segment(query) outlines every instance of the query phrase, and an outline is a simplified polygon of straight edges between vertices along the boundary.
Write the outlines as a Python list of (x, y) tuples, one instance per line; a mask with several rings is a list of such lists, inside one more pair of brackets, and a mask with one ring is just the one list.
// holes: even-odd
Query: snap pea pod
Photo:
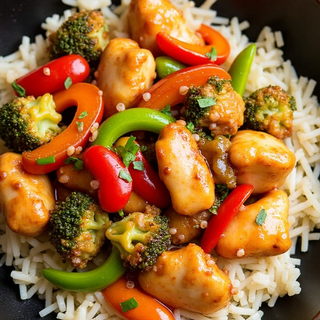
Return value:
[(127, 133), (133, 131), (137, 130), (141, 130), (150, 131), (156, 133), (160, 133), (161, 129), (166, 125), (175, 121), (174, 118), (161, 112), (157, 110), (146, 108), (135, 108), (131, 109), (128, 109), (121, 112), (115, 114), (108, 118), (103, 122), (99, 128), (97, 137), (92, 143), (92, 145), (101, 145), (110, 149), (114, 143), (118, 138)]
[(161, 79), (170, 74), (181, 69), (186, 68), (186, 65), (170, 57), (166, 56), (160, 56), (156, 58), (156, 71), (159, 78)]
[(114, 246), (110, 255), (104, 263), (100, 266), (90, 271), (86, 272), (70, 272), (62, 270), (50, 269), (44, 269), (41, 271), (44, 278), (53, 284), (63, 289), (76, 292), (93, 292), (101, 290), (105, 288), (113, 283), (123, 276), (126, 270), (120, 257), (119, 251)]
[(251, 44), (244, 49), (237, 55), (232, 64), (228, 72), (232, 78), (231, 83), (234, 90), (242, 96), (243, 96), (252, 64), (255, 55), (256, 49), (256, 44)]

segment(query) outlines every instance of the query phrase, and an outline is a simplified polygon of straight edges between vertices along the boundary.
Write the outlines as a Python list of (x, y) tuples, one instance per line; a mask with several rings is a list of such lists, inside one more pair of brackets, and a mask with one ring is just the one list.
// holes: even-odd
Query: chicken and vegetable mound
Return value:
[[(295, 156), (280, 140), (291, 135), (293, 113), (295, 109), (294, 98), (277, 86), (262, 88), (245, 98), (235, 84), (248, 70), (230, 74), (216, 63), (220, 53), (213, 45), (205, 55), (200, 49), (210, 45), (210, 39), (188, 27), (181, 13), (167, 0), (132, 0), (127, 15), (128, 28), (131, 39), (111, 37), (100, 11), (82, 11), (74, 14), (51, 36), (50, 51), (52, 60), (69, 54), (82, 56), (88, 63), (87, 82), (94, 76), (94, 82), (80, 85), (69, 80), (76, 70), (71, 69), (68, 79), (55, 79), (51, 81), (64, 82), (65, 89), (55, 92), (48, 91), (41, 97), (26, 96), (16, 97), (0, 110), (0, 135), (11, 151), (0, 156), (0, 201), (7, 224), (13, 231), (26, 236), (35, 236), (48, 232), (52, 243), (63, 260), (67, 260), (76, 268), (86, 268), (99, 253), (113, 252), (104, 264), (92, 272), (87, 270), (89, 279), (103, 287), (115, 283), (123, 274), (134, 275), (144, 291), (171, 308), (182, 308), (201, 313), (212, 313), (226, 306), (237, 291), (232, 285), (227, 273), (219, 268), (216, 262), (220, 256), (228, 259), (274, 256), (287, 251), (291, 244), (288, 219), (289, 205), (288, 197), (282, 186), (295, 165)], [(193, 66), (180, 64), (178, 70), (159, 79), (156, 72), (156, 57), (162, 55), (162, 61), (166, 59), (157, 42), (157, 35), (161, 32), (180, 41), (169, 43), (176, 52), (186, 43), (184, 53)], [(68, 290), (89, 291), (91, 286), (82, 288), (75, 272), (64, 286)], [(72, 121), (61, 114), (67, 107), (75, 105), (78, 110)], [(25, 166), (31, 157), (36, 157), (30, 174)], [(62, 276), (50, 270), (50, 282)], [(200, 55), (205, 64), (196, 64)], [(229, 46), (221, 46), (225, 51), (228, 55)], [(62, 68), (58, 63), (50, 68)], [(42, 148), (48, 143), (54, 148)], [(60, 112), (55, 111), (57, 101)]]

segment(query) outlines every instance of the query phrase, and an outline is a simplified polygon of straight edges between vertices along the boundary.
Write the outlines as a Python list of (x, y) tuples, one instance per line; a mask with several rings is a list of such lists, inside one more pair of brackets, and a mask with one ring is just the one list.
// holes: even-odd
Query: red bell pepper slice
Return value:
[(129, 166), (129, 171), (132, 177), (133, 181), (133, 188), (136, 192), (140, 196), (149, 203), (156, 206), (161, 209), (168, 207), (171, 201), (170, 195), (165, 185), (161, 180), (158, 174), (148, 162), (140, 151), (138, 151), (135, 156), (135, 161), (143, 163), (144, 170), (140, 170), (134, 169), (134, 162), (131, 162)]
[[(134, 160), (127, 164), (130, 174), (133, 180), (133, 188), (137, 194), (141, 196), (145, 200), (149, 203), (156, 206), (161, 209), (168, 207), (171, 201), (169, 192), (164, 183), (160, 178), (158, 174), (146, 159), (140, 149), (133, 150), (130, 145), (128, 148), (130, 153), (134, 155)], [(121, 137), (115, 144), (116, 149), (120, 146), (126, 148), (128, 145), (129, 137)], [(140, 146), (134, 139), (133, 144), (134, 142), (138, 148)]]
[(148, 108), (160, 110), (168, 105), (173, 106), (178, 104), (184, 101), (185, 96), (180, 93), (179, 89), (184, 86), (189, 87), (192, 85), (197, 86), (204, 85), (210, 77), (215, 76), (219, 77), (221, 79), (225, 79), (230, 80), (231, 78), (227, 71), (215, 64), (203, 64), (205, 65), (192, 66), (175, 72), (165, 77), (152, 86), (146, 93), (150, 93), (150, 97), (147, 101), (140, 97), (136, 106), (142, 108)]
[(83, 155), (83, 161), (85, 166), (99, 183), (98, 195), (100, 206), (106, 211), (111, 213), (116, 212), (122, 209), (128, 201), (132, 190), (132, 182), (122, 178), (122, 174), (130, 175), (128, 168), (126, 168), (122, 161), (116, 153), (105, 147), (100, 145), (95, 145), (86, 149)]
[[(192, 44), (179, 40), (163, 32), (159, 32), (156, 37), (157, 44), (162, 51), (167, 55), (175, 59), (188, 65), (196, 65), (210, 63), (214, 63), (219, 65), (223, 63), (228, 57), (230, 53), (230, 47), (229, 43), (226, 38), (217, 31), (211, 27), (201, 23), (200, 29), (197, 31), (200, 33), (207, 44), (204, 46)], [(217, 56), (212, 60), (208, 56), (212, 49), (213, 46), (217, 52)]]
[(227, 196), (218, 209), (217, 214), (212, 216), (209, 222), (207, 227), (204, 232), (201, 242), (201, 246), (205, 253), (209, 253), (213, 250), (223, 232), (224, 232), (231, 221), (238, 212), (243, 203), (248, 199), (251, 194), (253, 190), (253, 186), (248, 184), (242, 184), (244, 185), (239, 185)]
[(27, 96), (31, 95), (36, 97), (44, 95), (46, 93), (52, 94), (65, 88), (65, 82), (67, 78), (70, 78), (73, 84), (82, 82), (89, 76), (90, 70), (89, 64), (81, 55), (71, 54), (51, 61), (44, 65), (24, 75), (16, 80), (15, 82), (25, 90), (25, 95)]
[[(83, 147), (87, 144), (88, 140), (91, 135), (91, 129), (94, 123), (100, 123), (104, 112), (104, 102), (99, 88), (91, 84), (85, 83), (73, 84), (69, 89), (57, 92), (53, 96), (56, 106), (56, 112), (61, 113), (69, 107), (77, 105), (77, 109), (74, 117), (70, 125), (63, 131), (49, 142), (32, 151), (23, 152), (22, 157), (22, 164), (25, 170), (34, 174), (42, 174), (54, 171), (63, 165), (68, 156), (67, 151), (70, 146), (79, 147)], [(39, 160), (43, 160), (53, 158), (53, 163), (39, 164)], [(81, 123), (81, 130), (79, 130), (79, 123)], [(87, 114), (83, 117), (83, 113)]]

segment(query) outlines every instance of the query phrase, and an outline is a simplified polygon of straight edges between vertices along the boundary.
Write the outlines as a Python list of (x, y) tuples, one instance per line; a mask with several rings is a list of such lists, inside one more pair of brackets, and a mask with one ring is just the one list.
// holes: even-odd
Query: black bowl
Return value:
[[(318, 0), (270, 0), (266, 1), (248, 0), (219, 0), (212, 8), (218, 11), (219, 16), (231, 17), (238, 16), (240, 20), (249, 20), (251, 27), (245, 32), (253, 42), (263, 27), (268, 24), (273, 30), (282, 30), (285, 42), (284, 50), (286, 59), (290, 59), (300, 75), (315, 79), (320, 83), (320, 43), (318, 33), (320, 29), (320, 5)], [(61, 13), (68, 7), (62, 4), (60, 0), (12, 0), (2, 1), (0, 12), (1, 29), (0, 38), (0, 55), (6, 55), (17, 50), (22, 35), (27, 35), (34, 39), (35, 35), (42, 32), (40, 25), (44, 18), (55, 13)], [(272, 308), (265, 306), (261, 309), (265, 312), (263, 319), (268, 320), (278, 319), (285, 320), (311, 320), (320, 309), (320, 242), (310, 243), (309, 253), (303, 253), (297, 252), (296, 257), (302, 259), (301, 268), (302, 274), (299, 279), (302, 289), (301, 294), (291, 297), (285, 296), (277, 301), (276, 307)], [(10, 277), (11, 268), (3, 267), (0, 271), (0, 297), (1, 319), (20, 320), (31, 320), (40, 319), (38, 313), (44, 306), (42, 301), (35, 297), (26, 301), (20, 301), (19, 296), (18, 286), (14, 285)], [(320, 98), (320, 85), (316, 86), (315, 92)], [(55, 314), (44, 318), (46, 320), (55, 319)]]

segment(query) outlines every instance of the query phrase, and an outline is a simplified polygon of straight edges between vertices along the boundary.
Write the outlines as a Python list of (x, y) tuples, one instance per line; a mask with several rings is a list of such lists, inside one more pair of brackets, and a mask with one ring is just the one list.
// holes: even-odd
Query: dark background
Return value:
[[(245, 33), (249, 36), (250, 40), (254, 41), (265, 24), (269, 25), (274, 31), (281, 30), (285, 41), (285, 58), (291, 60), (299, 75), (305, 76), (317, 80), (316, 94), (320, 97), (320, 4), (315, 0), (219, 0), (212, 8), (217, 10), (219, 16), (231, 17), (238, 16), (240, 21), (249, 20), (251, 27)], [(8, 0), (2, 0), (0, 4), (0, 55), (6, 55), (17, 50), (20, 43), (22, 35), (29, 35), (33, 41), (35, 35), (43, 32), (40, 27), (45, 18), (55, 13), (61, 14), (68, 7), (63, 5), (60, 0)], [(312, 242), (308, 253), (299, 253), (295, 256), (302, 259), (301, 269), (302, 275), (299, 279), (302, 289), (302, 294), (291, 297), (286, 296), (278, 300), (275, 308), (263, 307), (262, 309), (265, 313), (263, 320), (279, 319), (284, 320), (311, 320), (320, 310), (320, 242)], [(18, 286), (14, 285), (10, 277), (11, 268), (3, 267), (0, 271), (0, 319), (9, 320), (39, 320), (38, 312), (44, 307), (44, 303), (37, 298), (20, 302)], [(45, 320), (56, 319), (54, 315), (44, 318)]]

